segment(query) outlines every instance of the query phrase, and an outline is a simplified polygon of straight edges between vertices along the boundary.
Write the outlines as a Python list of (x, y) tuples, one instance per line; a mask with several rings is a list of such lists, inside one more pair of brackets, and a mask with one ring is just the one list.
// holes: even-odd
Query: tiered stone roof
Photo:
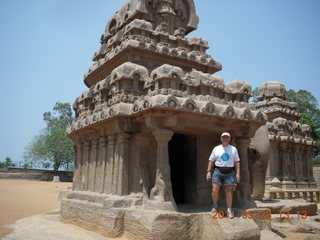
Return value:
[(252, 94), (250, 85), (238, 80), (225, 84), (222, 78), (213, 73), (222, 69), (222, 65), (205, 52), (209, 48), (207, 40), (197, 37), (185, 38), (186, 34), (197, 28), (198, 18), (195, 13), (193, 1), (180, 1), (162, 0), (154, 1), (131, 0), (126, 2), (107, 24), (104, 33), (101, 37), (101, 47), (93, 56), (94, 63), (84, 77), (85, 84), (90, 88), (79, 96), (74, 103), (74, 108), (76, 116), (69, 133), (116, 116), (133, 115), (152, 108), (162, 108), (171, 111), (183, 111), (254, 122), (266, 122), (266, 116), (261, 112), (255, 110), (255, 105), (247, 102)]
[(316, 142), (312, 139), (311, 134), (311, 127), (306, 124), (301, 124), (297, 121), (300, 119), (300, 115), (297, 111), (297, 103), (293, 102), (286, 101), (286, 96), (285, 94), (286, 90), (284, 84), (274, 81), (269, 81), (262, 84), (261, 85), (258, 90), (258, 101), (256, 105), (257, 108), (267, 114), (268, 118), (268, 123), (267, 123), (269, 134), (269, 139), (274, 140), (290, 142), (300, 144), (315, 146)]

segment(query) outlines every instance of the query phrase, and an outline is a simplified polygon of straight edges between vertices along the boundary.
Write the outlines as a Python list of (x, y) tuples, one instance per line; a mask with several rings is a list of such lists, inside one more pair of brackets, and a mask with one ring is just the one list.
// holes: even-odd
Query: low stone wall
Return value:
[(1, 169), (0, 174), (0, 179), (31, 179), (45, 181), (52, 181), (54, 176), (58, 176), (60, 177), (60, 181), (65, 182), (72, 182), (73, 178), (73, 171), (58, 171), (42, 169), (16, 168), (18, 167), (10, 167), (6, 169)]
[(316, 165), (318, 166), (313, 166), (313, 174), (319, 188), (320, 188), (320, 165)]

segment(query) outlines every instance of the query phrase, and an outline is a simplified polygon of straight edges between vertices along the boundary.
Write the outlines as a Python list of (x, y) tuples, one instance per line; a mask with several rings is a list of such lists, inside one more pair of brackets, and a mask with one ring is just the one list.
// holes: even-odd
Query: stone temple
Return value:
[[(268, 198), (274, 199), (275, 198), (287, 199), (298, 198), (303, 198), (312, 202), (320, 202), (320, 191), (313, 176), (312, 165), (312, 159), (315, 143), (311, 136), (311, 126), (304, 124), (297, 123), (301, 115), (296, 112), (297, 104), (293, 102), (289, 102), (285, 100), (285, 86), (278, 82), (270, 81), (262, 84), (258, 90), (258, 101), (255, 107), (267, 114), (268, 118), (267, 124), (259, 129), (252, 141), (249, 153), (253, 153), (251, 160), (252, 166), (256, 165), (256, 169), (251, 171), (257, 175), (255, 183), (264, 181), (262, 176), (266, 176), (265, 191), (256, 187), (253, 196), (257, 199), (263, 198), (263, 194)], [(264, 139), (270, 139), (266, 143)], [(254, 154), (257, 150), (258, 154)], [(258, 170), (259, 168), (263, 173)]]
[[(268, 181), (266, 192), (270, 196), (284, 197), (282, 189), (300, 189), (301, 195), (307, 189), (316, 188), (310, 168), (311, 155), (314, 143), (310, 136), (310, 127), (297, 123), (296, 105), (285, 101), (283, 84), (266, 82), (260, 88), (259, 103), (247, 102), (252, 95), (250, 84), (237, 80), (226, 84), (216, 73), (223, 67), (205, 52), (209, 47), (206, 40), (196, 37), (187, 38), (186, 35), (197, 28), (198, 21), (193, 0), (128, 0), (110, 19), (101, 38), (101, 47), (93, 56), (94, 63), (83, 79), (88, 89), (77, 98), (74, 104), (76, 116), (67, 134), (76, 142), (76, 155), (73, 188), (61, 202), (61, 215), (65, 219), (96, 228), (115, 238), (125, 233), (133, 239), (137, 236), (148, 239), (206, 239), (203, 227), (210, 212), (211, 188), (205, 177), (209, 154), (214, 146), (220, 143), (220, 132), (229, 131), (233, 137), (232, 142), (238, 149), (241, 160), (241, 182), (234, 193), (234, 208), (243, 209), (255, 207), (254, 198), (261, 199), (265, 193), (265, 176)], [(250, 236), (260, 230), (245, 220), (246, 235)], [(205, 209), (205, 213), (191, 213), (193, 209)], [(309, 166), (307, 170), (294, 170), (303, 165)], [(290, 147), (290, 155), (282, 150)], [(297, 155), (292, 151), (302, 151)], [(297, 187), (296, 179), (300, 181)], [(279, 106), (281, 110), (274, 110)]]

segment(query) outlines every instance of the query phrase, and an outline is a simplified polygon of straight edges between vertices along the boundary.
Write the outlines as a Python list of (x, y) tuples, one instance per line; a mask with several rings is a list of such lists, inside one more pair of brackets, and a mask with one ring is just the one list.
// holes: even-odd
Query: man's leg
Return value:
[(235, 186), (232, 185), (228, 185), (224, 186), (226, 198), (227, 208), (231, 208), (232, 206), (233, 191), (233, 187)]
[(214, 183), (213, 181), (212, 186), (212, 196), (213, 204), (216, 208), (218, 203), (219, 198), (220, 184)]
[(231, 209), (232, 205), (233, 191), (233, 187), (235, 186), (231, 185), (228, 185), (224, 186), (224, 187), (226, 198), (227, 208), (228, 214), (228, 218), (230, 219), (234, 217)]

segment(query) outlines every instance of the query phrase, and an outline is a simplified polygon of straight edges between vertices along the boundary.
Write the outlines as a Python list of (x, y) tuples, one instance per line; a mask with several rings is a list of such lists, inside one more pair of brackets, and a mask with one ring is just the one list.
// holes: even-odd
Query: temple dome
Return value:
[(282, 99), (285, 99), (285, 94), (286, 88), (285, 90), (285, 85), (280, 82), (274, 81), (268, 81), (263, 83), (262, 83), (258, 89), (258, 100), (260, 101), (269, 100), (275, 97)]
[(163, 14), (171, 14), (173, 18), (170, 22), (167, 23), (169, 28), (169, 33), (172, 34), (178, 29), (183, 28), (186, 34), (187, 34), (196, 29), (199, 21), (198, 17), (196, 14), (195, 6), (193, 0), (176, 0), (172, 1), (156, 0), (127, 0), (122, 6), (113, 16), (107, 24), (105, 29), (105, 33), (102, 40), (106, 42), (110, 37), (120, 30), (126, 24), (137, 18), (151, 22), (155, 30), (160, 24), (164, 24), (160, 20), (164, 18)]

